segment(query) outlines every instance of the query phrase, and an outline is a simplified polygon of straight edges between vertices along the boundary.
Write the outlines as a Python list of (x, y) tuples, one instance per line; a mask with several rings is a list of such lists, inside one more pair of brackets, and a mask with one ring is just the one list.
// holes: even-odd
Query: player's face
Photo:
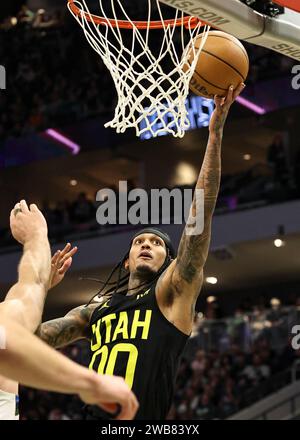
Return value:
[(147, 233), (137, 236), (133, 241), (127, 262), (126, 266), (131, 273), (136, 272), (143, 272), (156, 273), (160, 269), (164, 262), (166, 258), (167, 252), (165, 244), (163, 240), (158, 236), (154, 234)]

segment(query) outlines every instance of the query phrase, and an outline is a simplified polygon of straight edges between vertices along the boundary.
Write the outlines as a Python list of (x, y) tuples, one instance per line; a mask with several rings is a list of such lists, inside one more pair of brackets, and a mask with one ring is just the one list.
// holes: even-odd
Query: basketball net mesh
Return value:
[[(176, 33), (176, 38), (180, 37), (180, 44), (175, 47), (174, 38), (176, 28), (175, 23), (166, 25), (160, 7), (159, 0), (148, 0), (148, 25), (146, 29), (141, 31), (128, 16), (120, 0), (110, 0), (113, 16), (107, 17), (103, 4), (107, 0), (98, 0), (102, 17), (108, 21), (104, 24), (96, 24), (88, 7), (85, 0), (74, 2), (80, 10), (79, 14), (74, 13), (68, 4), (70, 11), (82, 28), (85, 36), (92, 47), (101, 57), (105, 65), (111, 73), (116, 89), (118, 100), (115, 110), (114, 118), (104, 126), (116, 129), (117, 133), (123, 133), (129, 128), (135, 128), (137, 137), (148, 131), (152, 138), (168, 132), (175, 137), (183, 137), (190, 124), (186, 107), (186, 101), (189, 91), (189, 84), (196, 67), (199, 56), (207, 37), (209, 26), (201, 30), (201, 22), (192, 28), (192, 16), (186, 26), (183, 22), (184, 12), (175, 9), (175, 20), (181, 19), (181, 24)], [(153, 6), (155, 2), (162, 25), (162, 31), (161, 46), (157, 57), (149, 47), (151, 12)], [(119, 25), (114, 28), (108, 19), (118, 20), (116, 13), (116, 7), (121, 10), (132, 27), (125, 32), (132, 32), (130, 46), (126, 47)], [(168, 70), (163, 69), (162, 64), (168, 58)], [(187, 60), (191, 50), (193, 60), (190, 65)], [(189, 43), (185, 45), (185, 36), (188, 32)], [(200, 44), (195, 45), (195, 40), (198, 36), (201, 40)]]

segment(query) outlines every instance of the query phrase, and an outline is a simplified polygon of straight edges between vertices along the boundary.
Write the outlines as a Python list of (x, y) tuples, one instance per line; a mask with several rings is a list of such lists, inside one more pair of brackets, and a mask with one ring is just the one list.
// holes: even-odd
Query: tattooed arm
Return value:
[(198, 213), (196, 205), (196, 198), (195, 196), (191, 207), (190, 216), (182, 236), (179, 246), (175, 270), (173, 274), (175, 286), (184, 286), (184, 291), (190, 291), (196, 301), (203, 278), (203, 269), (208, 255), (211, 235), (212, 216), (215, 208), (219, 191), (221, 176), (221, 146), (222, 142), (224, 125), (227, 118), (230, 107), (236, 98), (245, 87), (242, 83), (235, 91), (230, 87), (226, 98), (215, 97), (215, 102), (216, 106), (210, 122), (209, 131), (209, 138), (202, 166), (196, 186), (196, 189), (204, 190), (204, 227), (202, 233), (198, 233), (193, 220)]
[[(236, 98), (245, 87), (242, 83), (235, 91), (230, 87), (226, 98), (215, 97), (216, 106), (211, 119), (209, 129), (209, 138), (202, 166), (196, 186), (197, 190), (204, 190), (204, 226), (202, 232), (197, 232), (197, 213), (199, 217), (199, 209), (196, 205), (196, 190), (190, 211), (190, 216), (187, 223), (180, 241), (177, 257), (162, 276), (157, 286), (157, 297), (165, 312), (169, 305), (171, 311), (169, 317), (172, 322), (177, 322), (177, 327), (189, 333), (186, 329), (186, 323), (192, 322), (194, 314), (194, 307), (203, 282), (203, 269), (208, 255), (211, 235), (211, 224), (220, 186), (221, 172), (221, 148), (224, 126), (230, 107)], [(178, 326), (178, 320), (185, 323)]]
[(49, 345), (55, 348), (59, 348), (81, 339), (89, 337), (89, 325), (92, 314), (96, 307), (100, 305), (99, 303), (93, 303), (88, 306), (80, 306), (72, 310), (64, 317), (52, 320), (41, 324), (37, 330), (36, 335)]

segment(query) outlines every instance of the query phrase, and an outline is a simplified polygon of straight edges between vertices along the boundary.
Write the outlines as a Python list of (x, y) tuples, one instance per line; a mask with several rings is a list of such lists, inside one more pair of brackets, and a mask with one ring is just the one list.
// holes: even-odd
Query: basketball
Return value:
[[(233, 36), (221, 31), (211, 31), (208, 35), (207, 39), (200, 54), (193, 76), (190, 82), (190, 90), (197, 95), (212, 99), (214, 95), (225, 96), (231, 84), (235, 89), (241, 82), (245, 82), (249, 69), (249, 59), (246, 50), (239, 40)], [(201, 43), (202, 36), (200, 35), (196, 38), (195, 47), (198, 48)], [(193, 60), (193, 53), (191, 49), (187, 58), (190, 65)]]

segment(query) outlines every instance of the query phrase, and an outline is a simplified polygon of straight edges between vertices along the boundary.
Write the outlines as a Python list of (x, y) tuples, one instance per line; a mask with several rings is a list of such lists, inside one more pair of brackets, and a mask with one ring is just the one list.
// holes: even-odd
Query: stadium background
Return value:
[[(2, 299), (15, 278), (20, 249), (13, 241), (8, 228), (8, 214), (15, 201), (24, 198), (39, 205), (47, 218), (53, 251), (60, 248), (68, 241), (80, 248), (70, 272), (61, 285), (49, 293), (44, 316), (45, 320), (64, 315), (70, 309), (88, 301), (99, 286), (91, 281), (79, 281), (80, 277), (104, 277), (124, 252), (130, 236), (137, 227), (120, 225), (99, 227), (94, 216), (98, 206), (94, 196), (99, 189), (110, 188), (117, 190), (119, 181), (126, 180), (129, 188), (190, 188), (194, 186), (206, 146), (207, 130), (208, 117), (205, 106), (190, 95), (191, 112), (194, 128), (181, 140), (163, 136), (157, 139), (139, 140), (131, 133), (122, 136), (102, 127), (112, 114), (115, 103), (114, 87), (109, 74), (96, 54), (90, 49), (62, 1), (31, 0), (10, 2), (0, 7), (0, 64), (5, 66), (7, 75), (6, 90), (0, 91), (0, 183), (1, 193), (0, 216), (0, 294)], [(292, 90), (292, 68), (295, 61), (257, 46), (245, 44), (250, 58), (250, 70), (243, 102), (234, 104), (225, 128), (222, 183), (213, 225), (211, 252), (205, 268), (205, 276), (218, 278), (216, 284), (206, 281), (198, 303), (198, 316), (179, 371), (174, 402), (168, 419), (220, 419), (229, 417), (270, 395), (275, 404), (279, 392), (284, 392), (297, 374), (293, 375), (300, 363), (300, 350), (294, 350), (291, 345), (293, 325), (300, 324), (300, 135), (299, 122), (300, 91)], [(21, 419), (82, 419), (82, 403), (76, 398), (21, 387)], [(63, 352), (79, 363), (85, 363), (86, 344), (82, 342), (66, 348)], [(182, 229), (178, 225), (165, 226), (177, 245)], [(296, 396), (290, 405), (294, 418), (300, 409), (300, 398)], [(141, 2), (131, 2), (136, 13)], [(199, 109), (204, 111), (199, 119)]]

